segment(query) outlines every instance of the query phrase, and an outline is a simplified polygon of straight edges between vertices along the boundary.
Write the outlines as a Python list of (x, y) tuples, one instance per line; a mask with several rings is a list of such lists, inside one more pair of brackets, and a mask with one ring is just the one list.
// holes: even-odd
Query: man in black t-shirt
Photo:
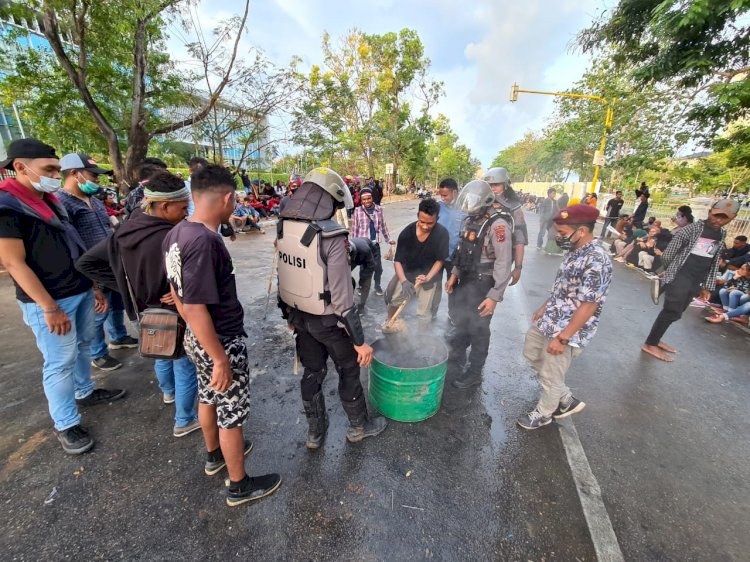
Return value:
[(718, 272), (721, 251), (724, 247), (725, 226), (734, 219), (739, 209), (739, 202), (725, 198), (714, 203), (706, 220), (698, 220), (686, 226), (678, 231), (662, 255), (662, 261), (667, 270), (661, 275), (661, 291), (665, 296), (663, 308), (656, 319), (641, 350), (663, 361), (672, 362), (672, 357), (664, 352), (675, 353), (675, 349), (665, 343), (661, 339), (671, 324), (679, 319), (701, 288), (711, 291), (714, 289)]
[(436, 289), (436, 283), (440, 283), (443, 264), (448, 257), (449, 235), (448, 230), (437, 222), (440, 207), (434, 199), (424, 199), (419, 204), (417, 221), (406, 226), (399, 235), (394, 262), (395, 273), (386, 290), (385, 297), (388, 308), (388, 317), (392, 317), (399, 305), (417, 295), (417, 313), (420, 330), (426, 330), (430, 325), (432, 303)]
[(11, 168), (17, 176), (0, 182), (0, 260), (13, 279), (24, 322), (33, 330), (37, 345), (44, 358), (43, 385), (58, 439), (67, 454), (81, 454), (91, 449), (94, 443), (87, 430), (80, 425), (81, 417), (77, 407), (111, 402), (125, 396), (125, 390), (95, 389), (91, 376), (91, 345), (94, 335), (94, 296), (91, 282), (74, 268), (74, 262), (85, 250), (84, 242), (69, 220), (64, 207), (53, 194), (60, 188), (60, 163), (53, 148), (35, 139), (21, 139), (10, 144), (8, 150), (9, 158), (0, 164), (0, 168)]
[(624, 203), (622, 191), (617, 191), (614, 198), (610, 199), (607, 203), (605, 209), (606, 213), (604, 222), (600, 237), (602, 239), (609, 237), (607, 231), (609, 225), (615, 226), (619, 218), (620, 212)]
[(244, 469), (244, 457), (252, 448), (252, 443), (243, 439), (242, 425), (249, 413), (249, 368), (244, 326), (244, 311), (238, 299), (232, 259), (218, 231), (220, 224), (227, 222), (234, 209), (235, 182), (232, 173), (219, 165), (206, 165), (191, 176), (191, 189), (195, 211), (190, 219), (175, 226), (166, 237), (162, 248), (165, 254), (165, 270), (176, 306), (188, 325), (185, 337), (185, 351), (195, 365), (198, 377), (199, 417), (207, 450), (206, 474), (215, 475), (226, 465), (230, 480), (226, 501), (231, 507), (272, 494), (282, 483), (278, 473), (249, 478)]

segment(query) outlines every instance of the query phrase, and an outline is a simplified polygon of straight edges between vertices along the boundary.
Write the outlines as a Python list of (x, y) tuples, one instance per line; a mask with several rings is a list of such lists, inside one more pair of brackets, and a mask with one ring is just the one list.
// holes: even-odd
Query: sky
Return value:
[[(321, 37), (326, 30), (334, 40), (356, 27), (369, 33), (383, 33), (408, 27), (417, 30), (432, 63), (430, 76), (444, 82), (445, 95), (434, 110), (449, 117), (453, 129), (486, 169), (501, 149), (514, 143), (527, 132), (541, 130), (553, 109), (552, 97), (522, 94), (515, 104), (509, 102), (510, 87), (515, 81), (522, 88), (540, 90), (564, 90), (578, 79), (588, 64), (588, 58), (572, 48), (576, 34), (605, 8), (603, 0), (393, 0), (252, 0), (247, 33), (241, 44), (241, 50), (259, 46), (274, 63), (285, 66), (294, 55), (302, 58), (301, 71), (322, 63)], [(214, 23), (243, 9), (243, 0), (225, 0), (218, 9), (217, 3), (202, 0), (195, 8), (204, 29), (211, 29)]]

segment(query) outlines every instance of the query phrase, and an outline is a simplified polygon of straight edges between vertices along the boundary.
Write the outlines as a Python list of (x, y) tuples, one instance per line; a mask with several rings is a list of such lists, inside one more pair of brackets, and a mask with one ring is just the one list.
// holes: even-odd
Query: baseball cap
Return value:
[(722, 199), (713, 203), (711, 210), (719, 210), (725, 213), (736, 215), (738, 213), (740, 206), (740, 202), (736, 200), (730, 199)]
[(112, 171), (98, 167), (96, 162), (89, 156), (83, 153), (72, 153), (64, 156), (60, 161), (61, 167), (61, 171), (74, 170), (86, 170), (95, 174), (112, 174)]
[(560, 225), (569, 224), (587, 224), (595, 222), (599, 216), (599, 210), (592, 206), (578, 203), (559, 210), (553, 218), (553, 222)]
[(14, 160), (18, 158), (26, 158), (30, 159), (41, 158), (52, 158), (57, 159), (58, 157), (53, 147), (33, 138), (25, 138), (16, 140), (10, 143), (7, 150), (7, 159), (0, 163), (0, 168), (11, 168)]

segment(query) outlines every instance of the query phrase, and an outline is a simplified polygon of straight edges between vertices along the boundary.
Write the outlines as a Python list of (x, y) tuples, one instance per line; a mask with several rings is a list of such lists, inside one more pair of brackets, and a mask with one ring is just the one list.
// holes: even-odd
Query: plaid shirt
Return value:
[(97, 198), (93, 196), (89, 198), (92, 206), (90, 208), (85, 202), (61, 189), (57, 194), (68, 214), (71, 222), (78, 232), (87, 249), (91, 249), (94, 245), (111, 235), (113, 231), (104, 204)]
[[(690, 255), (704, 228), (704, 220), (697, 220), (693, 223), (685, 226), (675, 233), (670, 243), (663, 253), (662, 260), (666, 270), (662, 275), (662, 280), (665, 285), (672, 283)], [(719, 269), (719, 264), (721, 252), (717, 252), (714, 256), (707, 276), (703, 283), (703, 287), (710, 291), (714, 290)], [(727, 233), (722, 227), (720, 238), (723, 242)]]
[[(353, 238), (362, 237), (370, 240), (370, 218), (362, 205), (354, 209), (354, 213), (351, 222), (351, 235)], [(375, 204), (372, 216), (372, 221), (374, 224), (376, 235), (376, 242), (380, 243), (380, 234), (381, 232), (386, 243), (391, 241), (387, 226), (384, 219), (382, 207)]]

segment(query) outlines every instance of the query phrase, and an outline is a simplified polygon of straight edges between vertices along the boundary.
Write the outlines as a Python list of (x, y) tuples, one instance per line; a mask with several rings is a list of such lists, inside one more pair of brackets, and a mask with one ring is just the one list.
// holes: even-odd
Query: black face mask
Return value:
[(572, 238), (577, 231), (573, 231), (570, 235), (566, 237), (558, 236), (555, 239), (556, 243), (562, 250), (567, 251), (573, 249), (575, 245), (580, 239), (574, 241)]

